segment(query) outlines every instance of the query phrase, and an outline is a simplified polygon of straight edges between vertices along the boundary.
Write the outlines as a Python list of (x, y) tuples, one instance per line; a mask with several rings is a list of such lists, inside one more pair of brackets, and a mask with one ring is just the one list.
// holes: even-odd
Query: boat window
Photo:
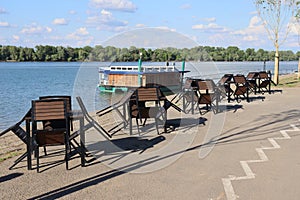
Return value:
[(121, 70), (121, 67), (117, 67), (117, 70)]
[(115, 70), (115, 67), (111, 67), (112, 70)]
[(128, 70), (132, 70), (131, 66), (130, 68), (129, 66)]
[(126, 67), (122, 67), (122, 70), (127, 70), (127, 68)]

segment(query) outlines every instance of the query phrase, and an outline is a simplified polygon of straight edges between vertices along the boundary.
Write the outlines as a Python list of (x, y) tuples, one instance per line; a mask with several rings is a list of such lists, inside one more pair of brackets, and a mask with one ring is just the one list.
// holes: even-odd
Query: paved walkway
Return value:
[[(80, 162), (79, 158), (74, 159), (70, 162), (71, 170), (67, 171), (63, 162), (41, 168), (42, 172), (37, 174), (35, 170), (27, 171), (25, 161), (21, 163), (13, 170), (7, 170), (15, 159), (10, 159), (0, 163), (0, 199), (52, 199), (56, 198), (67, 199), (205, 199), (258, 199), (299, 199), (300, 195), (300, 159), (298, 155), (300, 150), (300, 103), (299, 98), (300, 88), (288, 88), (283, 90), (283, 93), (265, 94), (265, 100), (255, 99), (249, 103), (243, 102), (239, 104), (231, 103), (227, 111), (215, 116), (210, 113), (200, 116), (176, 116), (173, 112), (168, 113), (175, 119), (183, 117), (177, 131), (158, 136), (154, 134), (146, 134), (141, 138), (142, 146), (135, 146), (123, 151), (98, 138), (90, 135), (86, 139), (98, 159), (83, 168), (79, 166)], [(50, 161), (41, 158), (41, 164)], [(116, 135), (115, 144), (121, 138)], [(112, 148), (103, 148), (104, 145)], [(222, 130), (219, 135), (218, 130)]]

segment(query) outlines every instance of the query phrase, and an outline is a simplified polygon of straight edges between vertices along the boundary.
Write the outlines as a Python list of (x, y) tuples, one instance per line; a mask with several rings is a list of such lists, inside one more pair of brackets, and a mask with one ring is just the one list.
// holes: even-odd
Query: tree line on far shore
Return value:
[[(249, 48), (245, 50), (242, 50), (235, 46), (230, 46), (226, 48), (222, 47), (198, 46), (190, 49), (186, 48), (180, 49), (175, 48), (153, 49), (137, 48), (133, 46), (129, 48), (119, 48), (111, 46), (107, 46), (105, 47), (98, 45), (94, 47), (87, 46), (78, 48), (58, 46), (42, 45), (35, 46), (35, 48), (8, 46), (4, 46), (0, 45), (0, 61), (15, 61), (19, 62), (30, 61), (39, 61), (43, 62), (48, 61), (50, 62), (63, 61), (71, 62), (76, 61), (89, 61), (112, 62), (128, 62), (137, 61), (141, 57), (143, 61), (161, 62), (170, 61), (181, 61), (184, 59), (188, 61), (265, 61), (273, 61), (275, 53), (274, 51), (268, 51), (261, 49), (256, 50), (253, 48)], [(297, 60), (300, 56), (300, 50), (296, 53), (290, 50), (285, 51), (280, 51), (280, 61), (292, 61)]]

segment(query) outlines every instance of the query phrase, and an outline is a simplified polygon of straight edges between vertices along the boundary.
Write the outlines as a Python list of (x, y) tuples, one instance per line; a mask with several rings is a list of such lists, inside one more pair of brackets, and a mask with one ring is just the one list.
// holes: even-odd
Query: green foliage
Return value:
[[(199, 46), (188, 49), (187, 48), (179, 49), (170, 47), (162, 49), (151, 49), (137, 48), (133, 46), (128, 48), (118, 48), (111, 46), (104, 47), (100, 45), (93, 47), (88, 46), (77, 48), (59, 46), (39, 45), (34, 48), (7, 46), (0, 45), (0, 61), (17, 61), (21, 62), (30, 61), (48, 61), (55, 62), (66, 61), (70, 62), (77, 61), (89, 61), (112, 62), (128, 62), (137, 61), (140, 57), (140, 53), (142, 53), (142, 60), (145, 61), (161, 62), (170, 61), (181, 61), (184, 59), (188, 61), (267, 61), (274, 60), (275, 51), (266, 51), (262, 49), (255, 50), (254, 48), (249, 48), (244, 51), (235, 46), (230, 46), (226, 48), (221, 47)], [(280, 60), (285, 61), (298, 60), (300, 52), (295, 53), (292, 51), (280, 51)]]

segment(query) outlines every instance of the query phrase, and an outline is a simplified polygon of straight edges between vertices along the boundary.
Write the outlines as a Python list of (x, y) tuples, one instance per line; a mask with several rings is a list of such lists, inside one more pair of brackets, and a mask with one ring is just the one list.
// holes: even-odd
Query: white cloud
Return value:
[(10, 26), (8, 22), (0, 22), (0, 27), (10, 27)]
[(16, 35), (14, 35), (12, 36), (15, 41), (19, 41), (20, 39), (20, 37)]
[(193, 25), (192, 28), (192, 29), (196, 30), (200, 30), (206, 32), (227, 32), (228, 30), (227, 28), (217, 25), (219, 24), (214, 23), (210, 23), (206, 25), (202, 24)]
[(144, 24), (138, 24), (134, 25), (138, 28), (142, 28), (147, 26)]
[(296, 17), (295, 19), (294, 17), (288, 25), (290, 27), (290, 31), (291, 35), (300, 35), (300, 21), (297, 21)]
[(75, 32), (68, 35), (67, 36), (68, 40), (69, 39), (79, 40), (82, 39), (83, 36), (85, 36), (89, 35), (89, 33), (86, 28), (87, 27), (82, 27), (78, 29), (75, 31)]
[(33, 24), (30, 26), (28, 26), (22, 29), (21, 32), (21, 33), (26, 34), (42, 34), (46, 32), (47, 33), (48, 33), (52, 32), (52, 28), (48, 27), (44, 27), (36, 25), (37, 24)]
[(66, 19), (62, 18), (58, 18), (54, 19), (52, 23), (56, 25), (67, 25), (68, 23)]
[(242, 38), (244, 39), (242, 40), (252, 42), (254, 41), (258, 41), (259, 40), (257, 36), (249, 35)]
[(78, 29), (77, 29), (76, 33), (79, 35), (88, 35), (89, 33), (86, 28), (87, 27), (82, 27)]
[(137, 8), (136, 5), (132, 2), (128, 0), (91, 0), (91, 3), (93, 7), (94, 7), (111, 10), (116, 10), (128, 12), (132, 12), (136, 11)]
[(251, 28), (255, 27), (260, 26), (261, 22), (261, 19), (257, 16), (253, 16), (250, 20), (249, 24), (249, 28)]
[(112, 13), (104, 9), (101, 10), (101, 15), (104, 16), (106, 15), (107, 16), (111, 17), (112, 15)]
[(52, 32), (52, 28), (49, 27), (45, 27), (45, 29), (48, 33)]
[(0, 14), (6, 14), (7, 12), (4, 8), (0, 8)]
[(88, 17), (86, 23), (90, 26), (94, 27), (98, 30), (102, 30), (115, 31), (120, 32), (118, 31), (123, 31), (125, 30), (127, 25), (128, 25), (128, 21), (124, 21), (118, 20), (113, 17), (112, 13), (104, 9), (102, 11), (101, 9), (100, 15), (97, 15)]
[(191, 5), (189, 4), (184, 4), (179, 7), (182, 9), (190, 9), (191, 7)]
[(70, 10), (69, 13), (69, 14), (73, 15), (78, 13), (74, 10)]
[(246, 36), (253, 36), (264, 35), (265, 37), (266, 31), (261, 21), (261, 19), (257, 16), (253, 16), (250, 20), (248, 27), (247, 27), (243, 29), (237, 30), (233, 32), (232, 33), (232, 34), (237, 35), (243, 35), (245, 39), (246, 38), (251, 38)]
[(214, 23), (212, 22), (216, 22), (216, 18), (214, 17), (210, 18), (204, 18), (203, 20), (207, 22)]
[(154, 27), (162, 30), (170, 31), (175, 32), (176, 32), (176, 29), (170, 28), (166, 26), (157, 26), (159, 27)]
[(205, 27), (205, 25), (201, 24), (196, 24), (198, 25), (194, 25), (193, 24), (192, 29), (204, 29)]

